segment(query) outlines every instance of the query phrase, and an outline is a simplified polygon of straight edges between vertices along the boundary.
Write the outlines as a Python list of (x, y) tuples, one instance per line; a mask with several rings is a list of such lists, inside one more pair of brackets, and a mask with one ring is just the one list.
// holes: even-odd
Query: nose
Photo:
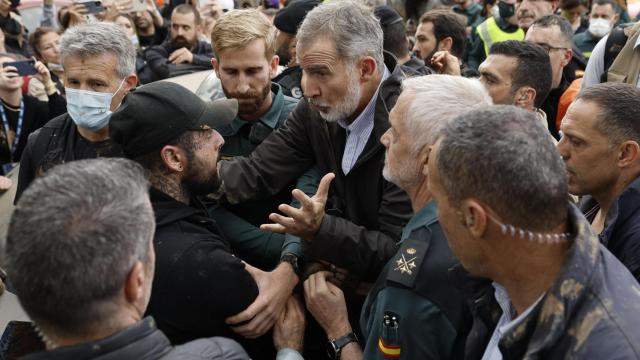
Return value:
[(313, 80), (310, 79), (308, 75), (307, 75), (303, 72), (301, 83), (302, 89), (305, 96), (310, 98), (315, 97), (320, 95), (319, 87), (315, 84)]
[(563, 137), (562, 136), (556, 145), (556, 148), (562, 159), (565, 161), (569, 159), (569, 153), (566, 146), (567, 140)]
[(383, 134), (380, 139), (380, 141), (386, 149), (387, 148), (389, 147), (389, 143), (390, 129), (387, 129)]
[(239, 93), (244, 94), (248, 92), (250, 88), (248, 79), (244, 74), (240, 74), (239, 77), (238, 85), (237, 90)]

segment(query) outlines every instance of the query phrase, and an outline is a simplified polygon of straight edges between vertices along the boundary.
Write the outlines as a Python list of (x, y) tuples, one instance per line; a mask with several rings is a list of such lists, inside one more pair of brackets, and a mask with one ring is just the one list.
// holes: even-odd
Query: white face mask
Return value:
[(95, 132), (107, 126), (109, 120), (112, 113), (110, 109), (113, 96), (118, 92), (124, 83), (125, 79), (123, 79), (117, 90), (113, 93), (105, 93), (74, 89), (65, 87), (68, 113), (76, 125), (89, 130)]
[(130, 36), (129, 38), (132, 43), (134, 46), (138, 46), (139, 42), (138, 36), (134, 34), (135, 35)]
[(611, 23), (606, 19), (591, 19), (588, 30), (594, 37), (598, 38), (602, 38), (610, 32), (611, 28)]

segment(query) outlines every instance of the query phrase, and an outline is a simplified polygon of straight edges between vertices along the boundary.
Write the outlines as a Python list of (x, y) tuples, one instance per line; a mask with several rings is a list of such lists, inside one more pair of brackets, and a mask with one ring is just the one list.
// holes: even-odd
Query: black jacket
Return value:
[[(615, 256), (625, 265), (638, 281), (640, 281), (640, 177), (629, 184), (613, 203), (606, 217), (603, 231), (599, 234), (600, 242)], [(587, 218), (591, 223), (600, 207), (592, 196), (586, 196), (581, 199), (580, 207), (583, 213), (587, 214)]]
[(314, 164), (322, 175), (332, 171), (335, 175), (322, 224), (314, 240), (306, 247), (305, 254), (308, 258), (325, 260), (347, 269), (364, 280), (373, 282), (386, 263), (397, 251), (402, 228), (413, 214), (407, 194), (382, 176), (385, 150), (379, 139), (389, 127), (388, 114), (399, 96), (401, 80), (405, 77), (404, 71), (388, 58), (387, 68), (394, 69), (390, 77), (381, 84), (376, 104), (373, 130), (363, 151), (348, 175), (344, 175), (341, 165), (346, 139), (346, 131), (336, 123), (329, 123), (310, 107), (306, 99), (300, 101), (283, 126), (276, 130), (259, 145), (249, 157), (239, 158), (221, 163), (221, 176), (224, 180), (227, 199), (233, 202), (239, 202), (262, 196), (272, 196), (296, 179)]
[[(638, 327), (640, 316), (638, 309), (640, 302), (640, 286), (626, 268), (605, 248), (600, 244), (590, 225), (575, 206), (571, 205), (569, 212), (569, 228), (571, 245), (560, 273), (537, 305), (523, 321), (502, 336), (499, 345), (503, 359), (640, 359), (640, 334)], [(474, 318), (472, 329), (467, 338), (465, 360), (481, 359), (502, 312), (494, 296), (494, 290), (490, 280), (470, 277), (460, 266), (454, 270), (455, 277), (463, 283), (465, 295)]]
[(193, 62), (190, 64), (172, 64), (168, 59), (170, 55), (174, 50), (170, 41), (170, 39), (159, 45), (149, 47), (144, 52), (144, 58), (150, 71), (150, 78), (148, 82), (191, 73), (211, 69), (211, 60), (213, 53), (211, 45), (200, 40), (191, 50), (193, 57)]
[(147, 317), (137, 323), (106, 338), (77, 345), (57, 348), (53, 350), (32, 354), (22, 358), (26, 360), (42, 360), (46, 359), (53, 360), (64, 360), (68, 359), (85, 360), (91, 359), (110, 360), (145, 359), (149, 360), (160, 359), (167, 360), (171, 359), (198, 360), (241, 360), (250, 359), (241, 346), (231, 339), (221, 338), (212, 338), (202, 339), (173, 347), (165, 335), (157, 329), (153, 318)]
[(174, 345), (202, 337), (219, 336), (233, 336), (225, 322), (225, 319), (244, 310), (254, 301), (258, 294), (257, 285), (240, 260), (233, 256), (226, 240), (222, 238), (215, 223), (199, 205), (190, 206), (174, 199), (152, 187), (150, 197), (156, 218), (156, 230), (154, 240), (156, 256), (156, 265), (151, 297), (146, 313), (156, 318), (159, 329), (163, 331)]

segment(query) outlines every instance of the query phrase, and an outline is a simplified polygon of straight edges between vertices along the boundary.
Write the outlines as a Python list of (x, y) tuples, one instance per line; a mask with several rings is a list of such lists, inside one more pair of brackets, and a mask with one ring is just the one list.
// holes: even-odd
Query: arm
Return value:
[(144, 52), (144, 56), (147, 64), (155, 76), (154, 80), (163, 79), (169, 77), (171, 63), (168, 58), (169, 58), (169, 53), (163, 45), (157, 45), (149, 48)]
[(21, 157), (20, 163), (20, 167), (18, 177), (18, 182), (14, 202), (16, 205), (22, 193), (35, 178), (35, 170), (36, 165), (33, 160), (32, 149), (37, 139), (38, 135), (41, 130), (39, 129), (33, 133), (28, 136), (27, 144), (25, 148)]
[[(318, 168), (314, 166), (302, 175), (297, 181), (296, 188), (301, 190), (308, 196), (313, 196), (317, 191), (321, 175)], [(287, 253), (291, 253), (300, 257), (302, 254), (301, 243), (301, 239), (297, 236), (290, 234), (285, 234), (285, 239), (282, 247), (281, 256)], [(300, 203), (296, 198), (292, 198), (291, 207), (300, 207)]]
[(608, 35), (602, 38), (596, 45), (593, 50), (590, 57), (585, 70), (584, 75), (582, 82), (582, 89), (586, 89), (585, 88), (595, 84), (599, 84), (602, 76), (604, 72), (604, 57), (606, 49), (606, 44), (608, 37)]
[(308, 118), (309, 107), (304, 100), (298, 104), (285, 123), (279, 128), (270, 134), (248, 157), (237, 157), (233, 160), (220, 162), (220, 176), (223, 181), (222, 192), (231, 203), (238, 203), (262, 196), (269, 196), (274, 195), (297, 178), (316, 162), (307, 132), (311, 131), (309, 122), (314, 121)]
[(276, 360), (303, 360), (301, 354), (303, 350), (305, 325), (305, 312), (303, 306), (295, 296), (291, 296), (288, 301), (285, 308), (274, 327), (273, 336), (274, 347), (278, 350)]
[(54, 28), (58, 26), (56, 16), (57, 10), (53, 1), (54, 0), (44, 0), (42, 8), (42, 16), (40, 22), (40, 27), (54, 27)]

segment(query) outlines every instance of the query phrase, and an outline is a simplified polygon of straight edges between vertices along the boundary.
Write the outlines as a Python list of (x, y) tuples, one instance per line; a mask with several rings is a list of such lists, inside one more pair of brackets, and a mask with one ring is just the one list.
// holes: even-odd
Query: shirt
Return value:
[(389, 72), (385, 65), (383, 77), (374, 94), (365, 108), (351, 124), (342, 119), (338, 121), (339, 125), (347, 131), (347, 137), (342, 160), (342, 169), (345, 175), (349, 173), (359, 156), (362, 152), (374, 127), (375, 106), (380, 86), (389, 76)]
[[(583, 89), (589, 86), (600, 83), (601, 76), (604, 72), (604, 59), (606, 44), (609, 35), (602, 38), (593, 49), (587, 65), (582, 83), (582, 87)], [(639, 36), (634, 45), (634, 49), (637, 49), (640, 45), (640, 38)], [(636, 83), (636, 87), (640, 87), (640, 76)]]
[(528, 308), (521, 314), (514, 319), (516, 312), (510, 300), (506, 289), (501, 285), (493, 281), (493, 287), (496, 289), (494, 295), (502, 311), (502, 315), (499, 320), (489, 342), (482, 358), (482, 360), (502, 360), (502, 355), (499, 348), (499, 343), (504, 334), (505, 334), (514, 328), (524, 320), (540, 302), (544, 295), (542, 295)]

